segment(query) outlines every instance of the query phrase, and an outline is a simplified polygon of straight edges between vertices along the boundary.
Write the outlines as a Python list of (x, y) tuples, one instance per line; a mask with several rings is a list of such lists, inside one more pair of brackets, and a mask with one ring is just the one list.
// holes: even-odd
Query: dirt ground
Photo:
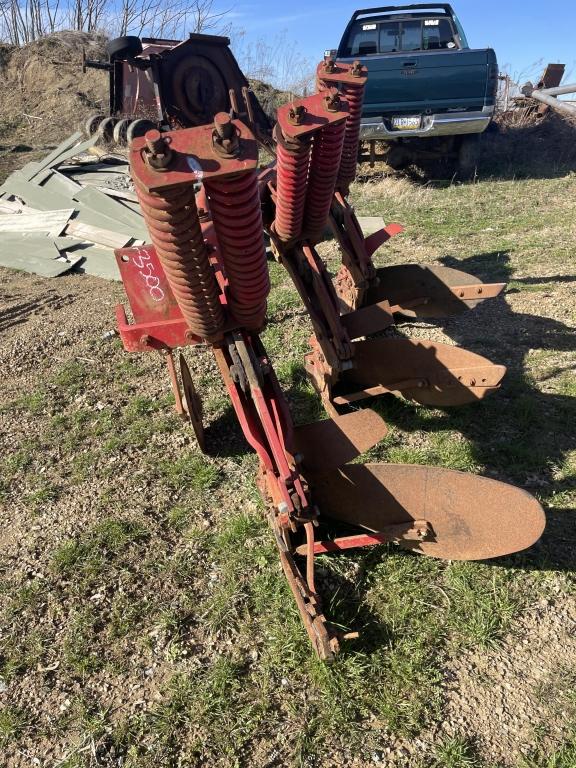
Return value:
[[(412, 219), (412, 229), (378, 258), (394, 263), (409, 258), (465, 264), (473, 272), (510, 280), (507, 296), (444, 324), (407, 323), (402, 332), (464, 345), (509, 364), (508, 387), (476, 411), (446, 419), (441, 412), (382, 406), (394, 436), (381, 450), (383, 460), (435, 463), (483, 472), (523, 485), (547, 503), (549, 531), (531, 553), (507, 559), (503, 567), (447, 565), (395, 553), (321, 563), (320, 585), (360, 585), (365, 605), (392, 623), (382, 636), (365, 627), (362, 639), (328, 675), (315, 666), (278, 570), (253, 485), (254, 458), (240, 438), (210, 357), (199, 349), (187, 355), (203, 396), (213, 455), (203, 460), (188, 430), (172, 413), (163, 362), (154, 356), (127, 356), (114, 336), (114, 305), (123, 299), (122, 286), (77, 274), (50, 280), (3, 270), (0, 275), (0, 354), (3, 376), (0, 417), (3, 446), (1, 531), (2, 603), (2, 680), (0, 726), (6, 768), (73, 766), (295, 765), (318, 766), (574, 766), (576, 607), (572, 576), (574, 544), (574, 368), (576, 364), (573, 235), (573, 178), (550, 180), (546, 189), (489, 181), (490, 210), (479, 212), (480, 187), (423, 188), (401, 178), (356, 188), (357, 209), (372, 214), (387, 200), (395, 219)], [(300, 421), (319, 411), (309, 388), (289, 386), (310, 329), (281, 268), (271, 264), (274, 283), (270, 310), (276, 319), (263, 336)], [(540, 225), (526, 229), (523, 216), (533, 219), (515, 193), (541, 207)], [(421, 634), (422, 644), (397, 651), (404, 633)], [(543, 259), (542, 243), (556, 243)], [(263, 583), (263, 594), (253, 593), (254, 581)], [(556, 218), (549, 217), (553, 194)], [(323, 245), (330, 262), (335, 251)], [(351, 707), (347, 695), (362, 702)]]
[[(480, 405), (451, 411), (421, 408), (389, 396), (370, 404), (387, 420), (389, 435), (368, 457), (371, 461), (434, 464), (508, 480), (536, 495), (545, 507), (548, 527), (541, 541), (528, 552), (490, 563), (443, 563), (386, 547), (319, 560), (318, 582), (330, 620), (361, 633), (330, 668), (315, 661), (282, 575), (254, 481), (258, 463), (240, 433), (212, 359), (206, 349), (187, 350), (186, 357), (204, 403), (209, 455), (200, 454), (190, 429), (175, 416), (163, 360), (154, 355), (127, 355), (114, 333), (114, 305), (125, 300), (121, 285), (77, 274), (50, 280), (0, 269), (0, 641), (0, 763), (7, 768), (170, 768), (248, 766), (313, 768), (388, 766), (403, 768), (574, 768), (576, 764), (576, 593), (574, 589), (576, 538), (576, 302), (574, 298), (576, 225), (575, 143), (551, 121), (527, 127), (514, 141), (505, 131), (491, 138), (481, 175), (472, 185), (428, 181), (416, 172), (388, 177), (363, 167), (352, 197), (358, 213), (402, 222), (407, 229), (377, 253), (378, 265), (426, 261), (462, 269), (489, 281), (507, 281), (506, 294), (466, 315), (440, 323), (404, 322), (397, 332), (465, 346), (509, 367), (502, 389)], [(79, 55), (57, 45), (3, 65), (0, 111), (0, 177), (63, 138), (58, 115), (82, 119), (105, 101), (105, 77), (97, 71), (79, 75)], [(263, 338), (298, 424), (325, 417), (301, 367), (311, 329), (298, 297), (279, 265), (271, 264), (270, 321)], [(338, 260), (332, 243), (320, 247), (332, 269)]]

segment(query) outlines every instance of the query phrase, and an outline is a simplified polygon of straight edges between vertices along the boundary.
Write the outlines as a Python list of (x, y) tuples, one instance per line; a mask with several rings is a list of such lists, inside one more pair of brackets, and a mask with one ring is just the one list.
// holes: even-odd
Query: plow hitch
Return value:
[[(259, 461), (258, 482), (282, 568), (312, 644), (321, 659), (333, 659), (343, 640), (358, 636), (356, 632), (343, 633), (327, 619), (315, 580), (315, 556), (389, 542), (422, 555), (452, 559), (492, 559), (527, 548), (539, 538), (544, 526), (544, 513), (536, 500), (524, 491), (494, 480), (435, 467), (353, 463), (388, 434), (384, 420), (370, 408), (339, 414), (333, 406), (384, 392), (396, 392), (427, 405), (453, 405), (479, 399), (499, 386), (505, 368), (455, 347), (396, 337), (365, 338), (393, 324), (393, 312), (406, 301), (399, 288), (374, 303), (343, 314), (336, 289), (315, 249), (334, 210), (335, 193), (351, 184), (350, 115), (356, 115), (365, 73), (352, 65), (337, 65), (329, 74), (345, 85), (340, 91), (324, 89), (309, 99), (280, 109), (276, 132), (278, 156), (275, 178), (268, 187), (276, 214), (267, 225), (276, 254), (292, 276), (308, 310), (316, 336), (306, 365), (331, 409), (332, 417), (313, 424), (296, 425), (260, 336), (265, 322), (270, 285), (263, 237), (262, 194), (257, 168), (257, 143), (251, 131), (239, 120), (221, 112), (211, 124), (160, 134), (155, 130), (131, 143), (131, 171), (153, 245), (122, 249), (116, 253), (131, 312), (117, 307), (117, 320), (124, 347), (131, 352), (155, 351), (165, 357), (178, 411), (191, 423), (202, 451), (205, 447), (201, 395), (196, 389), (183, 352), (175, 363), (172, 350), (202, 343), (212, 354), (241, 429)], [(463, 301), (477, 301), (466, 292)]]

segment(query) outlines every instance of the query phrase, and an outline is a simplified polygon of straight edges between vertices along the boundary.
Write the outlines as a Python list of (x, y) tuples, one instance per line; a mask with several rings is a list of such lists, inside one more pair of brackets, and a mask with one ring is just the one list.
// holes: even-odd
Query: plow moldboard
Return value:
[[(483, 300), (497, 296), (505, 288), (505, 283), (491, 284), (483, 284), (481, 280), (465, 272), (447, 267), (432, 265), (407, 264), (380, 268), (377, 271), (380, 285), (369, 290), (364, 302), (370, 304), (387, 299), (391, 306), (398, 306), (398, 312), (410, 317), (439, 318), (459, 314), (475, 307)], [(474, 295), (474, 298), (459, 298), (451, 289), (456, 286), (469, 286), (472, 290), (467, 291), (465, 295)]]
[(341, 382), (347, 386), (354, 386), (358, 388), (368, 388), (380, 385), (394, 391), (401, 391), (404, 396), (424, 405), (441, 406), (457, 406), (477, 401), (498, 387), (506, 371), (505, 366), (495, 365), (482, 356), (455, 346), (417, 339), (399, 338), (376, 338), (354, 343), (354, 368), (341, 374)]
[(363, 409), (314, 423), (294, 428), (294, 451), (301, 454), (304, 468), (315, 472), (330, 471), (343, 465), (370, 449), (386, 436), (388, 430), (384, 421), (377, 413), (370, 409)]
[(522, 489), (492, 479), (443, 468), (413, 465), (368, 464), (349, 465), (313, 481), (313, 495), (322, 515), (382, 534), (388, 526), (419, 520), (426, 520), (433, 529), (433, 536), (427, 541), (398, 541), (401, 546), (432, 557), (457, 560), (480, 560), (498, 557), (527, 549), (539, 539), (545, 527), (545, 515), (538, 501)]

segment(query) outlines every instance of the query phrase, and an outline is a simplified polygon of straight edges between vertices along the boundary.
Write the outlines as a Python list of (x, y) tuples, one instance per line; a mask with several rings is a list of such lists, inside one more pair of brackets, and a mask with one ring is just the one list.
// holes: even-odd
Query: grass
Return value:
[[(1, 456), (1, 493), (22, 533), (22, 551), (2, 579), (0, 672), (16, 702), (0, 711), (0, 740), (11, 749), (52, 742), (68, 768), (88, 768), (90, 757), (81, 747), (93, 741), (101, 760), (136, 768), (184, 765), (267, 766), (371, 765), (373, 755), (395, 739), (405, 744), (426, 739), (415, 753), (423, 768), (496, 768), (469, 732), (433, 740), (443, 719), (445, 667), (462, 654), (492, 655), (504, 642), (513, 649), (520, 620), (538, 600), (568, 600), (574, 593), (573, 556), (556, 520), (574, 510), (575, 446), (568, 425), (574, 423), (574, 354), (567, 243), (573, 235), (573, 206), (576, 178), (568, 175), (549, 179), (482, 179), (474, 185), (420, 185), (402, 178), (369, 181), (353, 190), (357, 213), (402, 221), (408, 229), (376, 255), (379, 264), (432, 259), (491, 280), (512, 280), (508, 301), (477, 310), (477, 325), (449, 324), (453, 340), (510, 366), (502, 391), (479, 405), (451, 410), (427, 409), (390, 397), (372, 403), (388, 423), (389, 435), (362, 460), (438, 465), (507, 479), (533, 491), (554, 512), (549, 533), (535, 550), (494, 563), (441, 562), (402, 552), (392, 545), (318, 559), (318, 584), (329, 619), (343, 630), (360, 629), (360, 639), (347, 642), (333, 665), (315, 660), (281, 569), (256, 486), (257, 461), (242, 440), (208, 353), (187, 352), (205, 407), (213, 443), (211, 456), (200, 455), (187, 426), (173, 416), (159, 361), (89, 339), (37, 374), (33, 391), (21, 392), (2, 405), (1, 416), (20, 437), (16, 451)], [(310, 329), (295, 291), (281, 267), (272, 262), (271, 319), (262, 337), (298, 424), (325, 416), (302, 368)], [(535, 722), (532, 752), (516, 760), (516, 768), (565, 768), (576, 764), (573, 740), (564, 733), (539, 738)], [(24, 704), (30, 688), (77, 691), (59, 717), (44, 711), (31, 721)], [(560, 674), (542, 701), (549, 722), (561, 720), (553, 700), (565, 702), (573, 678)], [(64, 703), (54, 692), (53, 710)]]

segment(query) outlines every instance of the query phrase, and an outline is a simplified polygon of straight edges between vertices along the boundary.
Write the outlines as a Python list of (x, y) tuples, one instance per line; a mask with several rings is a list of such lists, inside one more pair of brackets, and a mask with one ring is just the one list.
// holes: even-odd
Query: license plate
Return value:
[(408, 117), (393, 117), (391, 123), (392, 121), (392, 128), (396, 130), (415, 130), (420, 129), (421, 125), (421, 116), (412, 116)]

